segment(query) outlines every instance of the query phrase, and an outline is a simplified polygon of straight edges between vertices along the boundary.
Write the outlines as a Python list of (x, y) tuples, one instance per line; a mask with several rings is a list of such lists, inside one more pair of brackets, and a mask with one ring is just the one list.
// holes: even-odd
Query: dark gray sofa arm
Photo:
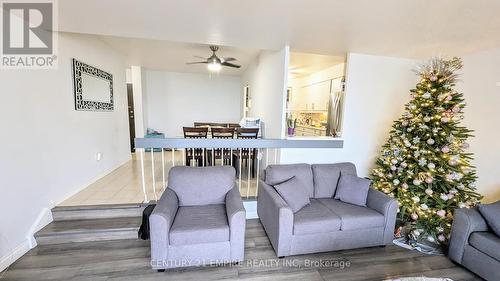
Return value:
[(463, 208), (461, 209), (456, 209), (454, 213), (454, 219), (452, 227), (451, 236), (448, 253), (449, 258), (456, 262), (461, 264), (464, 252), (465, 247), (468, 243), (470, 235), (474, 232), (481, 231), (488, 231), (488, 227), (486, 222), (477, 209), (471, 209)]
[(266, 184), (263, 180), (259, 180), (259, 189), (257, 201), (257, 211), (261, 222), (278, 256), (286, 256), (290, 255), (293, 227), (294, 216), (292, 211), (290, 208), (282, 198), (274, 189), (274, 188)]
[(394, 238), (394, 234), (398, 204), (397, 200), (377, 190), (370, 188), (368, 193), (367, 202), (367, 207), (376, 211), (384, 215), (385, 222), (384, 227), (383, 243), (386, 245), (390, 244)]
[(235, 262), (238, 261), (242, 261), (244, 257), (244, 245), (245, 237), (246, 217), (246, 213), (240, 193), (237, 187), (233, 187), (226, 195), (225, 201), (228, 220), (229, 224), (230, 234), (231, 256), (231, 261)]
[(166, 261), (168, 257), (169, 231), (178, 209), (178, 199), (176, 194), (171, 189), (167, 188), (158, 202), (149, 218), (150, 226), (151, 254), (152, 268), (162, 268), (161, 263)]

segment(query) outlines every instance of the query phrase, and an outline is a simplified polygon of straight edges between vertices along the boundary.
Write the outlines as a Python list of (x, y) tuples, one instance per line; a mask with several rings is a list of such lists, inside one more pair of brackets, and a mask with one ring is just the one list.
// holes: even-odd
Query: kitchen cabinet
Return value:
[(296, 91), (291, 95), (293, 96), (292, 103), (293, 105), (291, 109), (298, 111), (327, 111), (328, 107), (330, 88), (330, 80), (325, 81), (303, 86), (299, 87), (296, 87)]
[(321, 127), (317, 127), (301, 126), (300, 125), (296, 127), (295, 131), (295, 135), (298, 136), (326, 136), (326, 129)]

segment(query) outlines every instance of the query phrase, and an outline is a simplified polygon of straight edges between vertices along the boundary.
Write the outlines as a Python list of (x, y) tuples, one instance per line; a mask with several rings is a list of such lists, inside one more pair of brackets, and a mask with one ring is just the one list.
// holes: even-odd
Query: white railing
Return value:
[[(230, 165), (235, 167), (237, 171), (237, 183), (242, 197), (249, 199), (257, 196), (259, 186), (258, 181), (261, 172), (268, 164), (279, 164), (280, 149), (285, 148), (339, 148), (343, 147), (343, 141), (338, 139), (320, 140), (296, 140), (274, 139), (199, 139), (177, 138), (136, 138), (135, 143), (136, 150), (140, 158), (142, 191), (144, 196), (144, 202), (149, 202), (151, 198), (157, 201), (168, 183), (168, 171), (171, 167), (188, 164), (200, 166), (215, 165)], [(220, 163), (216, 163), (219, 158), (220, 156)]]

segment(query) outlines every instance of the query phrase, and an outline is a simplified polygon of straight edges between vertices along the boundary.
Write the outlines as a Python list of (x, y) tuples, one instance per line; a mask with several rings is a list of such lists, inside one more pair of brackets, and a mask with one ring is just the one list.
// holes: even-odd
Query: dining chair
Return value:
[[(196, 160), (198, 165), (198, 166), (202, 166), (206, 163), (203, 162), (206, 158), (204, 154), (205, 150), (201, 148), (185, 148), (185, 161), (187, 166), (191, 166), (191, 160)], [(184, 138), (207, 138), (208, 132), (208, 127), (197, 127), (199, 128), (191, 127), (183, 127)]]
[[(240, 173), (242, 168), (238, 166), (239, 160), (241, 157), (241, 161), (246, 163), (246, 165), (251, 165), (251, 169), (252, 177), (255, 177), (255, 170), (257, 154), (257, 150), (254, 148), (243, 148), (240, 150), (236, 150), (233, 154), (233, 167)], [(259, 128), (243, 128), (239, 127), (241, 128), (236, 128), (236, 137), (239, 139), (258, 139)]]
[[(210, 165), (215, 165), (215, 160), (217, 159), (221, 159), (222, 163), (225, 165), (230, 165), (231, 161), (231, 149), (227, 148), (216, 148), (218, 149), (213, 149), (211, 153), (209, 152), (208, 156)], [(232, 139), (234, 138), (235, 130), (234, 128), (211, 128), (212, 138), (217, 139)]]
[(239, 125), (241, 124), (235, 123), (228, 123), (227, 126), (228, 124), (228, 128), (234, 128), (234, 129), (242, 127)]

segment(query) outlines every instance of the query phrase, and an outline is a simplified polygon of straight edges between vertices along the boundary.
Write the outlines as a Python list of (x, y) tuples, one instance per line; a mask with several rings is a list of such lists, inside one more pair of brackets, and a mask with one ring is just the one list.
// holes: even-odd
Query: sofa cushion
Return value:
[(228, 191), (232, 189), (235, 184), (235, 171), (233, 167), (227, 166), (203, 167), (194, 167), (179, 166), (171, 168), (169, 173), (168, 182), (168, 187), (174, 191), (178, 197), (180, 206), (190, 206), (216, 204), (223, 204), (225, 201), (225, 197)]
[(339, 231), (341, 226), (341, 221), (340, 217), (335, 214), (331, 211), (324, 205), (320, 203), (317, 199), (311, 199), (311, 204), (303, 208), (294, 215), (294, 222), (293, 233), (297, 235), (320, 233), (328, 232)]
[(480, 204), (478, 205), (478, 209), (481, 214), (485, 219), (488, 225), (493, 231), (496, 235), (500, 237), (500, 201), (497, 201), (497, 202), (489, 204)]
[(500, 238), (493, 233), (489, 232), (473, 232), (469, 239), (469, 244), (478, 250), (500, 262)]
[(354, 164), (350, 163), (336, 163), (334, 164), (314, 164), (310, 167), (312, 167), (314, 187), (314, 198), (331, 198), (334, 196), (340, 176), (340, 173), (356, 175), (356, 169)]
[(335, 199), (338, 199), (343, 202), (352, 204), (365, 207), (366, 203), (368, 192), (371, 182), (370, 180), (358, 177), (354, 175), (342, 173), (341, 174), (335, 196)]
[(183, 206), (179, 207), (169, 234), (169, 240), (171, 245), (180, 245), (229, 241), (229, 228), (225, 205), (223, 204), (216, 205), (194, 206)]
[(273, 186), (277, 184), (281, 183), (295, 176), (300, 183), (302, 187), (306, 190), (309, 195), (309, 197), (313, 197), (314, 193), (313, 182), (313, 177), (311, 167), (309, 164), (290, 164), (286, 165), (269, 165), (266, 169), (266, 174), (265, 183)]
[(376, 211), (366, 207), (363, 207), (343, 202), (339, 200), (328, 198), (320, 198), (319, 201), (341, 218), (341, 230), (365, 229), (370, 228), (383, 227), (385, 220), (384, 216)]
[(310, 203), (309, 196), (307, 192), (302, 186), (301, 182), (294, 176), (290, 179), (274, 186), (275, 189), (284, 200), (294, 213), (295, 213)]

